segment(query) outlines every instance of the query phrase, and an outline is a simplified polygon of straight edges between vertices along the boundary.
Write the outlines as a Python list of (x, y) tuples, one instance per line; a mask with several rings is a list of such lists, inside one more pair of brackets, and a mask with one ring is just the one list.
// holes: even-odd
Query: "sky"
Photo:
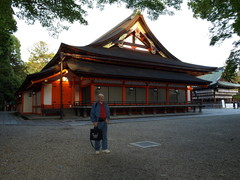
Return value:
[[(162, 15), (156, 21), (152, 21), (148, 18), (146, 13), (142, 12), (146, 22), (153, 33), (163, 45), (166, 49), (183, 62), (208, 66), (220, 67), (224, 66), (226, 60), (232, 47), (233, 38), (225, 41), (221, 45), (209, 46), (210, 39), (209, 28), (212, 23), (199, 19), (193, 18), (192, 12), (184, 5), (181, 11), (177, 11), (174, 16)], [(42, 28), (38, 22), (33, 25), (28, 25), (23, 21), (17, 19), (18, 30), (14, 35), (20, 40), (21, 46), (21, 53), (23, 61), (27, 61), (29, 57), (29, 51), (35, 42), (43, 41), (47, 43), (52, 51), (56, 53), (61, 43), (77, 46), (84, 46), (89, 44), (132, 14), (132, 10), (127, 9), (123, 6), (119, 7), (115, 5), (108, 5), (101, 11), (98, 9), (88, 9), (88, 15), (86, 18), (89, 24), (87, 26), (78, 24), (77, 22), (71, 25), (68, 31), (64, 31), (60, 33), (58, 39), (51, 37), (46, 29)]]

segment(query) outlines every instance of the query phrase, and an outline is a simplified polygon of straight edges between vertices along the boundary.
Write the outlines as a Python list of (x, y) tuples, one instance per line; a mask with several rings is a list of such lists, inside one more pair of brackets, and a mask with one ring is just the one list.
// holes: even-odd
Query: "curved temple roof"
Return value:
[[(158, 40), (150, 30), (141, 14), (133, 14), (112, 29), (90, 44), (82, 47), (66, 45), (62, 43), (57, 53), (54, 57), (39, 73), (28, 76), (20, 89), (22, 89), (34, 79), (39, 79), (49, 73), (56, 73), (56, 69), (59, 69), (59, 63), (63, 57), (66, 67), (70, 69), (74, 74), (91, 76), (95, 75), (103, 77), (126, 78), (139, 80), (156, 81), (183, 83), (191, 85), (206, 85), (211, 83), (208, 81), (199, 79), (193, 76), (196, 76), (206, 74), (215, 70), (217, 68), (198, 65), (182, 62), (168, 51)], [(104, 73), (97, 73), (99, 68), (104, 69)], [(125, 45), (131, 48), (125, 48)], [(92, 71), (86, 71), (86, 69), (90, 70)], [(145, 49), (143, 50), (139, 50), (137, 49)]]
[(224, 72), (224, 68), (222, 67), (220, 68), (219, 68), (213, 72), (212, 73), (200, 76), (198, 77), (203, 80), (211, 81), (211, 83), (209, 87), (214, 87), (216, 86), (228, 88), (240, 88), (240, 84), (228, 82), (226, 81), (222, 81), (222, 76)]
[(110, 77), (116, 79), (127, 79), (136, 80), (147, 81), (164, 82), (185, 83), (187, 82), (190, 85), (196, 85), (198, 84), (203, 85), (207, 85), (211, 82), (203, 80), (202, 80), (193, 76), (189, 75), (185, 73), (169, 72), (157, 70), (139, 68), (133, 67), (129, 67), (117, 65), (112, 65), (108, 64), (108, 65), (100, 63), (93, 62), (79, 61), (74, 59), (70, 59), (66, 61), (68, 66), (72, 71), (73, 73), (80, 76), (95, 77), (99, 77), (106, 78)]

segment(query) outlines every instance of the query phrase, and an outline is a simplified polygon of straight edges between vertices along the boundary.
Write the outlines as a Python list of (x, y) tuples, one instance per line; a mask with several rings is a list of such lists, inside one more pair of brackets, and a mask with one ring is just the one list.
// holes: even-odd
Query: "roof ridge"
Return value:
[(97, 42), (108, 34), (112, 33), (113, 32), (120, 26), (127, 22), (129, 20), (133, 20), (133, 19), (137, 17), (135, 16), (139, 16), (142, 14), (140, 14), (133, 12), (131, 15), (118, 24), (108, 31), (98, 38), (88, 45), (88, 46), (96, 44), (99, 44)]

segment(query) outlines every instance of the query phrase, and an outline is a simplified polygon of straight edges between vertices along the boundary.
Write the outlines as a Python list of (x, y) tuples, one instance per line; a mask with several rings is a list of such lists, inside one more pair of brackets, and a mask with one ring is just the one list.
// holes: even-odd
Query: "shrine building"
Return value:
[(97, 99), (97, 95), (102, 92), (105, 96), (105, 101), (109, 104), (112, 115), (153, 114), (175, 112), (185, 112), (200, 105), (192, 104), (192, 86), (207, 87), (211, 82), (195, 77), (201, 75), (208, 74), (217, 68), (191, 64), (183, 62), (173, 55), (161, 44), (148, 27), (143, 16), (139, 13), (135, 13), (127, 18), (115, 27), (90, 44), (82, 47), (76, 46), (72, 46), (62, 43), (57, 53), (53, 58), (40, 72), (28, 75), (18, 91), (18, 104), (17, 108), (20, 113), (25, 113), (47, 115), (70, 113), (79, 116), (87, 117), (93, 103)]
[(205, 87), (193, 87), (193, 100), (197, 101), (201, 101), (205, 106), (212, 107), (222, 107), (222, 101), (224, 100), (225, 103), (229, 103), (233, 102), (233, 97), (239, 93), (240, 88), (240, 84), (238, 83), (234, 83), (228, 82), (223, 78), (224, 68), (222, 67), (217, 69), (213, 72), (205, 75), (199, 76), (199, 78), (204, 80), (211, 81), (211, 83), (207, 88)]

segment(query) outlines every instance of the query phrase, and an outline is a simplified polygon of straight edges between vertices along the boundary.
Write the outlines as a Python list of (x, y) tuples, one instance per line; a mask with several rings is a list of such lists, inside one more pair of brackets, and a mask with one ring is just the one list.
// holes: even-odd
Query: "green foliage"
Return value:
[[(11, 2), (12, 1), (9, 0), (5, 1), (3, 2), (5, 3), (1, 3), (0, 10), (0, 89), (1, 99), (0, 106), (4, 106), (1, 104), (6, 101), (9, 102), (14, 100), (14, 94), (19, 84), (14, 73), (14, 71), (10, 63), (11, 63), (11, 58), (10, 58), (13, 42), (13, 38), (12, 40), (11, 34), (17, 30), (16, 23), (12, 15), (11, 6)], [(6, 13), (6, 12), (10, 12), (11, 13)]]
[[(87, 14), (87, 9), (95, 6), (101, 9), (103, 9), (106, 4), (122, 4), (126, 5), (126, 8), (134, 9), (147, 10), (148, 15), (152, 19), (157, 19), (160, 14), (172, 14), (174, 13), (168, 9), (170, 8), (179, 9), (182, 2), (182, 0), (151, 0), (153, 1), (145, 0), (84, 0), (25, 0), (6, 0), (13, 3), (11, 5), (14, 9), (14, 13), (19, 19), (23, 19), (29, 24), (33, 24), (37, 21), (39, 21), (41, 25), (49, 30), (54, 35), (69, 27), (66, 23), (72, 23), (77, 21), (81, 24), (87, 25), (87, 20), (84, 18)], [(12, 8), (5, 13), (13, 14)]]
[(26, 63), (28, 75), (29, 74), (35, 73), (41, 71), (44, 66), (53, 58), (54, 54), (53, 52), (49, 52), (49, 48), (48, 44), (42, 41), (39, 42), (34, 44), (30, 51), (29, 50), (30, 54), (29, 61)]
[[(0, 106), (4, 106), (1, 104), (5, 101), (9, 103), (14, 103), (15, 99), (15, 93), (23, 81), (26, 75), (25, 70), (25, 66), (22, 60), (21, 59), (20, 48), (20, 44), (18, 40), (15, 36), (11, 35), (9, 35), (8, 44), (9, 47), (3, 47), (5, 46), (0, 44), (1, 48), (2, 46), (8, 54), (1, 54), (0, 57), (0, 91), (1, 97)], [(0, 35), (1, 38), (3, 36), (1, 35)]]
[(236, 94), (238, 95), (234, 95), (233, 98), (235, 100), (240, 100), (240, 94)]
[(83, 6), (88, 4), (92, 2), (90, 1), (86, 0), (77, 0), (79, 1), (71, 0), (30, 0), (32, 1), (26, 0), (12, 0), (12, 7), (14, 7), (15, 13), (18, 18), (21, 19), (25, 20), (28, 24), (34, 24), (37, 19), (43, 27), (47, 28), (47, 30), (52, 31), (54, 36), (55, 35), (65, 29), (68, 29), (68, 27), (65, 22), (73, 23), (73, 22), (77, 21), (81, 24), (87, 24), (87, 22), (84, 17), (87, 13), (83, 8)]
[(240, 34), (240, 0), (190, 0), (188, 4), (190, 8), (192, 8), (195, 17), (199, 17), (207, 20), (212, 23), (212, 27), (210, 28), (210, 32), (212, 36), (211, 38), (210, 45), (214, 45), (220, 43), (229, 38), (236, 37), (238, 40), (233, 41), (233, 48), (227, 60), (226, 61), (226, 65), (224, 75), (225, 80), (232, 82), (236, 81), (237, 74), (236, 71), (240, 62), (240, 38), (239, 40)]
[(173, 13), (174, 12), (169, 9), (175, 9), (179, 10), (181, 6), (182, 2), (182, 0), (151, 0), (153, 1), (147, 0), (97, 0), (96, 3), (99, 8), (103, 9), (105, 4), (125, 4), (127, 9), (134, 9), (132, 10), (138, 9), (142, 11), (147, 10), (147, 12), (149, 16), (150, 19), (156, 20), (159, 16), (159, 15), (166, 14), (172, 15)]
[(20, 48), (21, 46), (20, 41), (13, 35), (11, 35), (12, 42), (12, 46), (10, 47), (11, 51), (10, 56), (10, 64), (13, 69), (14, 73), (15, 74), (17, 79), (19, 82), (20, 85), (24, 80), (27, 74), (26, 67), (25, 63), (22, 61), (21, 56)]
[[(221, 42), (228, 38), (230, 38), (235, 34), (240, 37), (240, 1), (238, 0), (189, 0), (191, 1), (187, 4), (192, 8), (195, 17), (200, 17), (201, 19), (205, 19), (211, 22), (212, 22), (213, 27), (209, 30), (212, 34), (212, 38), (210, 44), (214, 46), (217, 42)], [(235, 44), (240, 43), (239, 41), (236, 41)]]
[(224, 70), (223, 77), (224, 79), (230, 82), (238, 83), (238, 77), (237, 70), (239, 66), (240, 62), (240, 50), (235, 50), (230, 53), (230, 55), (227, 60), (226, 63), (225, 72)]

